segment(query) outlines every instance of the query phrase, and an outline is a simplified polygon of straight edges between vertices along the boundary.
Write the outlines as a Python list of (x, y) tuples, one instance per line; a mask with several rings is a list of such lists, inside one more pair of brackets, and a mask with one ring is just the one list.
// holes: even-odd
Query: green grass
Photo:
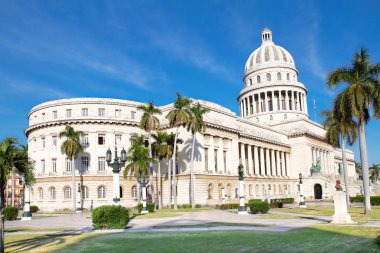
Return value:
[(207, 228), (211, 227), (228, 226), (232, 226), (259, 227), (270, 226), (268, 225), (259, 224), (241, 223), (235, 223), (215, 222), (211, 222), (211, 223), (191, 224), (171, 225), (161, 225), (153, 226), (153, 228), (157, 229), (176, 228)]
[(375, 244), (374, 239), (380, 232), (380, 228), (357, 227), (343, 226), (317, 226), (308, 228), (286, 232), (231, 231), (184, 232), (177, 233), (166, 232), (146, 233), (122, 233), (101, 235), (84, 239), (75, 245), (63, 249), (57, 252), (147, 252), (151, 253), (162, 252), (252, 252), (311, 252), (380, 252), (379, 246)]
[(301, 219), (301, 217), (299, 216), (292, 216), (284, 214), (285, 215), (281, 214), (274, 214), (268, 213), (266, 214), (262, 214), (258, 215), (261, 217), (258, 219)]
[(183, 215), (179, 213), (169, 213), (163, 212), (165, 213), (156, 212), (155, 213), (141, 214), (135, 216), (134, 219), (149, 219), (160, 218), (177, 217)]

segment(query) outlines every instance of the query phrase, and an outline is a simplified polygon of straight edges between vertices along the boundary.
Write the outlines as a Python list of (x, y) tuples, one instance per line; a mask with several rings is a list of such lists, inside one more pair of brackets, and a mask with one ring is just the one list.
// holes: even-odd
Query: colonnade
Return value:
[(281, 151), (243, 143), (239, 143), (240, 152), (240, 161), (243, 165), (245, 169), (245, 174), (249, 176), (254, 176), (252, 175), (260, 176), (285, 177), (289, 175), (289, 153)]
[(329, 174), (330, 154), (330, 152), (321, 148), (311, 147), (312, 157), (312, 163), (314, 166), (316, 165), (318, 160), (320, 160), (321, 173), (324, 174)]
[(205, 148), (205, 170), (209, 172), (222, 173), (227, 173), (232, 165), (232, 159), (231, 155), (232, 145), (232, 140), (230, 139), (218, 137), (216, 136), (208, 135), (209, 141), (208, 139), (208, 144)]
[(240, 100), (240, 113), (242, 117), (246, 117), (252, 115), (265, 112), (274, 111), (297, 111), (307, 113), (307, 109), (306, 94), (303, 92), (291, 90), (278, 90), (272, 91), (258, 92), (251, 95), (247, 96)]

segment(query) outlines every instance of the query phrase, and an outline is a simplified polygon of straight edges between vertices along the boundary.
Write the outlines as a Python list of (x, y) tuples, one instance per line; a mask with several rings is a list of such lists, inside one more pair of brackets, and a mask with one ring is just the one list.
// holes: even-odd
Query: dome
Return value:
[(272, 31), (268, 28), (264, 28), (262, 32), (262, 41), (261, 46), (254, 51), (249, 57), (246, 63), (245, 68), (245, 73), (250, 72), (264, 68), (279, 67), (291, 68), (296, 70), (295, 65), (293, 58), (289, 52), (282, 47), (275, 44), (272, 40)]

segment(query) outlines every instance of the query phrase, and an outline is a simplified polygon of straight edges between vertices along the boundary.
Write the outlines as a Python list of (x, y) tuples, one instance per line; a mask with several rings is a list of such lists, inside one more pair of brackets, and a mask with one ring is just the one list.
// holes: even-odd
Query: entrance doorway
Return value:
[(315, 199), (322, 199), (322, 186), (319, 184), (315, 184), (314, 187), (314, 195)]

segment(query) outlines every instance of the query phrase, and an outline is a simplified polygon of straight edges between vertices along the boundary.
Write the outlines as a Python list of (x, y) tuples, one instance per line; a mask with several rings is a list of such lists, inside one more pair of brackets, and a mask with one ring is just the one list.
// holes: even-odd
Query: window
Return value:
[(98, 134), (98, 145), (104, 145), (105, 143), (105, 134)]
[(279, 71), (277, 74), (277, 80), (281, 80), (281, 73)]
[(249, 84), (251, 87), (252, 83), (252, 79), (249, 79)]
[(44, 122), (45, 118), (45, 113), (42, 113), (42, 119)]
[(52, 172), (56, 173), (57, 171), (57, 159), (56, 158), (52, 158)]
[(288, 82), (290, 79), (290, 75), (291, 74), (287, 73), (287, 78)]
[(135, 184), (132, 188), (132, 195), (131, 193), (132, 197), (133, 198), (137, 198), (137, 187)]
[(89, 190), (87, 186), (82, 186), (82, 198), (84, 199), (88, 199), (89, 197)]
[(100, 186), (99, 188), (98, 186), (98, 199), (102, 199), (106, 198), (106, 191), (104, 186)]
[(56, 198), (56, 191), (55, 187), (50, 187), (49, 190), (49, 195), (51, 196), (49, 196), (51, 200), (55, 200)]
[(67, 118), (71, 118), (72, 114), (71, 115), (72, 110), (70, 109), (66, 109), (66, 116)]
[(43, 160), (45, 159), (41, 160), (41, 170), (42, 174), (45, 174), (45, 160)]
[(89, 145), (89, 141), (88, 134), (84, 134), (82, 135), (81, 136), (81, 144), (84, 145)]
[(119, 188), (120, 198), (123, 198), (123, 189), (121, 185)]
[(214, 197), (214, 189), (213, 184), (209, 184), (208, 189), (208, 199), (213, 199)]
[(64, 188), (64, 199), (70, 199), (72, 198), (72, 194), (71, 187), (67, 186)]
[(83, 171), (87, 172), (89, 167), (89, 158), (87, 156), (83, 156), (82, 158), (81, 156), (82, 171)]
[(101, 117), (105, 117), (105, 109), (103, 108), (99, 108), (98, 111), (98, 116)]
[(215, 168), (215, 172), (217, 172), (218, 164), (218, 155), (217, 157), (218, 150), (216, 149), (214, 149), (214, 156)]
[(38, 194), (39, 200), (43, 200), (43, 194), (44, 196), (43, 192), (43, 188), (41, 187), (40, 187), (38, 189)]
[(53, 111), (53, 119), (57, 119), (57, 111)]
[(72, 162), (67, 158), (65, 159), (65, 163), (66, 167), (65, 165), (65, 171), (67, 172), (71, 172), (72, 168)]
[(105, 171), (105, 157), (98, 157), (98, 171)]
[(41, 138), (42, 142), (42, 149), (45, 149), (46, 145), (45, 137), (43, 137)]
[(259, 76), (257, 76), (257, 83), (261, 83), (261, 77)]
[(116, 146), (120, 146), (121, 144), (121, 139), (122, 135), (120, 134), (115, 134), (115, 144)]
[(115, 118), (121, 118), (121, 110), (120, 109), (116, 109), (115, 112)]
[(83, 117), (87, 117), (88, 115), (88, 108), (82, 108), (81, 115)]
[(135, 119), (136, 113), (135, 111), (131, 111), (131, 119)]
[(271, 74), (269, 73), (267, 73), (266, 77), (267, 81), (271, 81)]
[(226, 161), (227, 157), (227, 152), (225, 149), (223, 152), (223, 157), (224, 167), (224, 171), (226, 174), (227, 166), (227, 159)]
[(53, 148), (57, 148), (57, 136), (52, 136), (52, 144)]
[(208, 148), (204, 148), (204, 152), (205, 166), (205, 171), (208, 171)]

